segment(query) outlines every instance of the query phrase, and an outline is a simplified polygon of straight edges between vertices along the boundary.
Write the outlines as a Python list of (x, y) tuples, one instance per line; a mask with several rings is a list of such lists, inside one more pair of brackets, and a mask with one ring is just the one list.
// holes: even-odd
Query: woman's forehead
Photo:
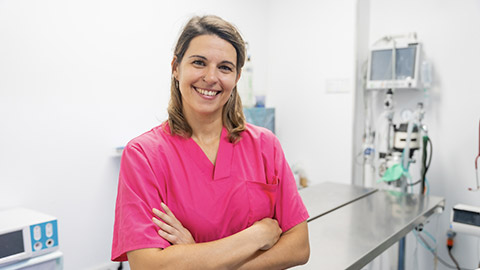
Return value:
[(201, 56), (207, 58), (207, 60), (231, 61), (232, 63), (236, 63), (236, 58), (237, 56), (236, 51), (232, 44), (225, 40), (215, 35), (201, 35), (192, 39), (186, 52), (184, 57)]

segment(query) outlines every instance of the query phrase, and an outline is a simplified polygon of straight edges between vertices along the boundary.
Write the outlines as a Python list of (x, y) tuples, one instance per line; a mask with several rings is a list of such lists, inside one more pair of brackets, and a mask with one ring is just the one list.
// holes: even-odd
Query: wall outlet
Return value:
[(326, 92), (331, 94), (338, 93), (347, 93), (351, 92), (351, 84), (349, 79), (345, 78), (328, 78), (326, 81)]

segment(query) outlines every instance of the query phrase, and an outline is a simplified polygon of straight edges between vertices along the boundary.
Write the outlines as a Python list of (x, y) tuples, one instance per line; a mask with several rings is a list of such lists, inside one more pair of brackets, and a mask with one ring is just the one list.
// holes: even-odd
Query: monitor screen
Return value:
[(469, 225), (480, 226), (480, 213), (473, 212), (464, 210), (454, 209), (453, 221), (456, 222), (467, 224)]
[(13, 255), (21, 253), (25, 251), (24, 249), (23, 234), (22, 230), (18, 230), (20, 231), (16, 231), (0, 235), (0, 259), (3, 258)]
[[(385, 49), (381, 50), (373, 50), (371, 55), (370, 80), (375, 81), (385, 81), (392, 80), (392, 49)], [(395, 80), (403, 80), (408, 78), (413, 79), (415, 76), (416, 50), (417, 45), (410, 45), (405, 48), (396, 48), (396, 61)]]

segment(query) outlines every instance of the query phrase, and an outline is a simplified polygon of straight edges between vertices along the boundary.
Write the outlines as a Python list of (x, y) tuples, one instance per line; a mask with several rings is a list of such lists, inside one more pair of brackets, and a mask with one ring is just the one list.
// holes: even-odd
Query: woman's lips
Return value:
[(222, 91), (207, 89), (195, 87), (193, 87), (197, 93), (198, 93), (205, 97), (212, 98), (219, 94)]

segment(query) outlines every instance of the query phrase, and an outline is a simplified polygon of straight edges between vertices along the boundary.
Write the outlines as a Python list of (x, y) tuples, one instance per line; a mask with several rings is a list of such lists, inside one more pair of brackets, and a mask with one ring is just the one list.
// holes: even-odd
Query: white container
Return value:
[(248, 56), (247, 60), (242, 70), (242, 73), (239, 81), (237, 85), (237, 89), (239, 94), (242, 101), (242, 105), (247, 108), (255, 106), (255, 102), (253, 84), (253, 67), (251, 61), (250, 56)]

